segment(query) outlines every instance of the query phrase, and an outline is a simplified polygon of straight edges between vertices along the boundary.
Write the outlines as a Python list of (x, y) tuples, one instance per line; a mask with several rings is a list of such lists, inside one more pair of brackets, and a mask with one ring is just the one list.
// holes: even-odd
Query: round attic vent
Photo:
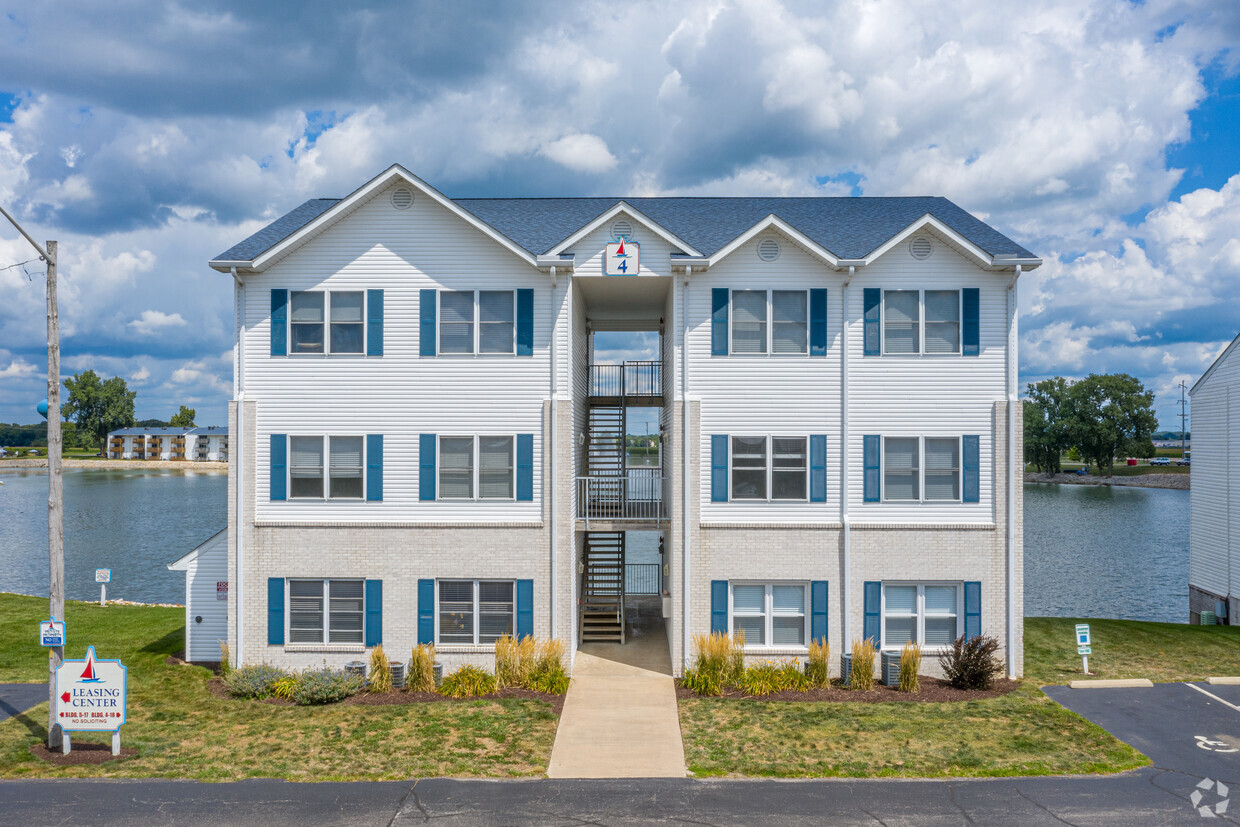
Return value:
[(913, 258), (920, 260), (926, 259), (931, 255), (933, 248), (932, 242), (928, 237), (922, 236), (917, 236), (910, 241), (909, 250)]
[(414, 194), (411, 189), (404, 187), (398, 187), (392, 191), (391, 198), (392, 205), (397, 209), (403, 210), (409, 209), (414, 200)]
[(614, 222), (611, 228), (611, 233), (613, 240), (618, 240), (622, 237), (628, 239), (632, 239), (633, 229), (632, 223), (627, 220), (621, 219)]
[(778, 259), (782, 250), (779, 243), (775, 238), (765, 238), (759, 242), (757, 249), (757, 253), (760, 259), (767, 262), (772, 262)]

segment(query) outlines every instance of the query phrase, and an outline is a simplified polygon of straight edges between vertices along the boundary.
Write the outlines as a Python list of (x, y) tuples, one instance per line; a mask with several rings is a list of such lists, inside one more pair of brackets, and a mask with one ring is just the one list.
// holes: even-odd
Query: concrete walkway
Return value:
[(657, 777), (684, 778), (686, 771), (676, 698), (663, 618), (642, 614), (629, 621), (626, 645), (603, 643), (586, 644), (576, 653), (571, 686), (567, 694), (547, 772), (550, 778), (616, 778)]

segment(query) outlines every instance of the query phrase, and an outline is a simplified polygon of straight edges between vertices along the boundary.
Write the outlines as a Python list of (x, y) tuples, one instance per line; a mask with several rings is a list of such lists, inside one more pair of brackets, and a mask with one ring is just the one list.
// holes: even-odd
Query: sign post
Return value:
[(1092, 653), (1090, 629), (1088, 624), (1077, 624), (1075, 628), (1076, 630), (1077, 650), (1079, 655), (1081, 655), (1083, 664), (1083, 673), (1087, 675), (1090, 674), (1088, 668), (1088, 656)]
[(126, 721), (127, 699), (127, 670), (119, 660), (99, 660), (93, 646), (89, 646), (84, 660), (62, 660), (55, 673), (53, 717), (63, 733), (62, 750), (65, 755), (71, 752), (71, 739), (69, 733), (73, 731), (110, 731), (112, 735), (112, 755), (120, 755), (120, 728)]
[(100, 607), (105, 606), (106, 602), (106, 586), (110, 581), (110, 569), (96, 569), (95, 574), (97, 583), (101, 584), (101, 590)]

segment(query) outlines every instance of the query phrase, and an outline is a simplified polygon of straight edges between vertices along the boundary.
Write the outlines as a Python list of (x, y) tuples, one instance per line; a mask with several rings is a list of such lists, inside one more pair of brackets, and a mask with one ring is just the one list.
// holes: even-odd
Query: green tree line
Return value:
[(1139, 380), (1127, 374), (1092, 374), (1076, 382), (1058, 377), (1027, 385), (1028, 399), (1024, 407), (1025, 461), (1034, 465), (1040, 472), (1059, 473), (1061, 455), (1073, 451), (1100, 473), (1112, 474), (1115, 457), (1123, 456), (1148, 458), (1155, 455), (1152, 436), (1159, 423), (1153, 409), (1154, 392), (1147, 391)]

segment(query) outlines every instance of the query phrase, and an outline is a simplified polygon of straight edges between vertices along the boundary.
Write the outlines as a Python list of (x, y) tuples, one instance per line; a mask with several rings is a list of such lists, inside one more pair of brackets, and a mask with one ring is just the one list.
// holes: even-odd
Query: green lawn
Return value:
[[(211, 672), (200, 667), (165, 664), (165, 657), (183, 648), (184, 609), (69, 603), (66, 609), (68, 657), (83, 657), (87, 643), (93, 643), (100, 658), (120, 657), (129, 669), (128, 723), (122, 730), (122, 745), (138, 749), (137, 758), (94, 766), (53, 767), (29, 754), (30, 745), (46, 740), (47, 704), (0, 724), (0, 777), (155, 776), (213, 780), (266, 776), (300, 781), (405, 779), (424, 776), (539, 776), (545, 771), (558, 719), (547, 702), (505, 699), (388, 706), (293, 707), (216, 698), (205, 687)], [(47, 617), (47, 600), (1, 594), (0, 609), (0, 681), (41, 681), (47, 679), (46, 651), (37, 646), (37, 622)], [(81, 733), (74, 741), (106, 742), (110, 735)]]

